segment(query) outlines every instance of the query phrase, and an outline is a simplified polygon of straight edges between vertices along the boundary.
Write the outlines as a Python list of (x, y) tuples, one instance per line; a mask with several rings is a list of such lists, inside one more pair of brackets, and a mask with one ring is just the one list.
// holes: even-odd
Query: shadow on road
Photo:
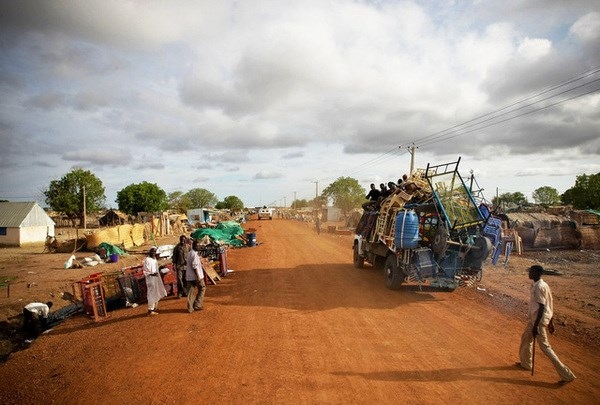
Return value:
[(383, 275), (378, 272), (365, 271), (353, 269), (351, 265), (344, 264), (312, 265), (303, 265), (292, 268), (259, 269), (237, 272), (232, 276), (225, 279), (215, 287), (208, 287), (207, 297), (218, 298), (220, 305), (272, 307), (304, 311), (326, 310), (336, 308), (383, 309), (391, 309), (415, 303), (440, 300), (434, 294), (434, 289), (425, 288), (421, 291), (418, 285), (403, 285), (399, 291), (388, 290), (384, 284)]
[[(541, 381), (536, 381), (522, 378), (523, 371), (512, 366), (466, 367), (468, 368), (453, 368), (434, 370), (405, 370), (359, 373), (361, 372), (333, 372), (332, 374), (338, 376), (357, 376), (368, 380), (389, 381), (421, 381), (426, 383), (434, 381), (438, 382), (461, 381), (484, 381), (554, 389), (562, 388), (561, 384)], [(507, 376), (500, 376), (497, 374), (503, 374)]]

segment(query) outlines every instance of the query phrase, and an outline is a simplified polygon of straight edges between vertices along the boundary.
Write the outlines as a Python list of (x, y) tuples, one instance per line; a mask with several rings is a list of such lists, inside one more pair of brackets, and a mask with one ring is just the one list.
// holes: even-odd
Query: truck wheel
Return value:
[(364, 266), (364, 261), (365, 261), (364, 257), (360, 256), (358, 252), (358, 244), (354, 244), (353, 251), (353, 259), (354, 267), (358, 269), (362, 269)]
[(483, 236), (475, 237), (474, 245), (478, 248), (470, 250), (469, 254), (473, 259), (478, 260), (484, 260), (488, 257), (491, 250), (492, 250), (492, 246), (491, 242), (487, 237)]
[(404, 275), (400, 268), (398, 267), (397, 263), (397, 259), (395, 255), (391, 254), (387, 256), (384, 268), (385, 284), (387, 288), (392, 290), (396, 290), (400, 289), (404, 279)]

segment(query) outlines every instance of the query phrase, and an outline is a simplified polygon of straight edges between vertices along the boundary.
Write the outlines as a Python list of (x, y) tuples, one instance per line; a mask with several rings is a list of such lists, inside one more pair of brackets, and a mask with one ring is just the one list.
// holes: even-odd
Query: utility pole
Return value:
[(296, 190), (294, 193), (294, 200), (292, 206), (293, 209), (297, 208), (296, 207)]
[(315, 202), (315, 206), (317, 205), (318, 193), (318, 185), (319, 181), (317, 180), (315, 181), (314, 182), (316, 186)]
[(86, 193), (85, 186), (82, 186), (83, 202), (83, 225), (84, 231), (86, 228), (87, 221), (86, 212)]
[(414, 165), (415, 151), (416, 148), (413, 142), (412, 145), (408, 148), (407, 148), (409, 152), (411, 155), (410, 171), (409, 176), (412, 175), (414, 169)]

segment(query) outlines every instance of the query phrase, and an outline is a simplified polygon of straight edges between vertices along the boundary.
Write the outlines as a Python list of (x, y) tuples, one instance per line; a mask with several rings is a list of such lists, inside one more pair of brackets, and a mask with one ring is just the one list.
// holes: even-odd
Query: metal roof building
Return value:
[(31, 244), (44, 244), (48, 235), (54, 236), (54, 229), (55, 223), (37, 203), (33, 202), (0, 202), (0, 246), (21, 246)]

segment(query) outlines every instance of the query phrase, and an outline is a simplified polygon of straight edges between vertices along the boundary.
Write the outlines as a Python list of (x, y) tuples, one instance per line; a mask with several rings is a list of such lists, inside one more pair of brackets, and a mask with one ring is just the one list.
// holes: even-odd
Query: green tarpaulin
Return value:
[(227, 221), (219, 223), (215, 228), (200, 228), (191, 233), (191, 238), (197, 240), (201, 239), (205, 236), (209, 236), (212, 242), (219, 242), (234, 246), (243, 246), (244, 242), (236, 237), (244, 234), (243, 228), (235, 221)]
[(109, 244), (110, 243), (103, 242), (97, 247), (100, 249), (105, 249), (106, 251), (106, 256), (108, 257), (113, 254), (117, 254), (121, 256), (126, 254), (126, 252), (121, 249), (117, 246)]

